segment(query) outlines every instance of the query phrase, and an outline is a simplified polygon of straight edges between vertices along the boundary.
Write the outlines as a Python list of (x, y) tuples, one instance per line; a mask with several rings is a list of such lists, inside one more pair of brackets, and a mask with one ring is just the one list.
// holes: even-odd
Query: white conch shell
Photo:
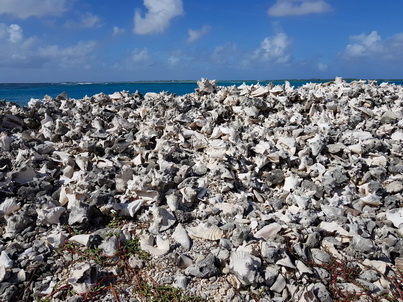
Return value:
[(80, 235), (75, 235), (69, 238), (68, 240), (70, 241), (74, 241), (81, 244), (85, 246), (89, 246), (88, 245), (93, 236), (92, 234), (78, 234)]
[(9, 215), (21, 208), (20, 207), (19, 202), (18, 204), (14, 198), (6, 198), (0, 205), (0, 213), (2, 213), (5, 215)]
[(247, 285), (254, 283), (258, 274), (258, 271), (261, 265), (261, 261), (260, 258), (254, 256), (244, 251), (235, 251), (231, 253), (229, 267), (230, 271), (235, 274), (235, 275), (239, 280), (242, 284)]
[(266, 86), (259, 86), (257, 89), (251, 92), (251, 96), (254, 97), (262, 97), (266, 95), (270, 92), (268, 87)]
[(140, 236), (140, 248), (144, 250), (155, 256), (160, 256), (164, 255), (168, 253), (170, 249), (169, 242), (169, 240), (163, 240), (159, 234), (156, 238), (156, 248), (154, 245), (154, 236), (145, 234)]
[(310, 148), (311, 148), (312, 154), (315, 157), (320, 153), (324, 146), (323, 137), (321, 134), (316, 134), (312, 139), (308, 139), (307, 142)]
[(10, 151), (11, 144), (13, 140), (4, 132), (0, 134), (0, 149), (3, 149), (5, 151)]
[(191, 238), (199, 238), (209, 240), (218, 240), (222, 238), (223, 238), (224, 233), (223, 232), (218, 226), (209, 224), (207, 223), (201, 223), (194, 227), (190, 227), (188, 228), (188, 232)]
[(0, 255), (0, 266), (1, 266), (7, 269), (8, 268), (12, 268), (13, 266), (13, 262), (5, 251), (2, 251)]
[(86, 152), (75, 156), (75, 162), (80, 169), (84, 171), (86, 171), (89, 163), (89, 157), (88, 152)]
[(66, 210), (67, 209), (63, 207), (59, 207), (52, 205), (48, 208), (41, 209), (37, 209), (38, 219), (38, 220), (44, 222), (42, 223), (54, 224), (58, 224), (59, 222), (60, 217)]
[(58, 248), (64, 243), (67, 238), (67, 235), (64, 233), (55, 231), (48, 235), (47, 239), (46, 239), (48, 244), (52, 246), (54, 248)]
[(266, 240), (273, 237), (278, 234), (282, 227), (277, 223), (272, 223), (270, 224), (265, 226), (255, 233), (254, 237), (258, 239), (262, 239)]
[(403, 224), (403, 208), (398, 208), (400, 209), (396, 209), (388, 210), (386, 213), (386, 219), (392, 222), (395, 227), (398, 228)]
[(397, 130), (399, 131), (395, 131), (391, 136), (391, 138), (392, 140), (403, 141), (403, 131), (401, 130)]
[(81, 294), (86, 292), (89, 291), (92, 287), (96, 285), (97, 279), (97, 268), (90, 265), (91, 264), (85, 263), (76, 264), (78, 268), (71, 271), (69, 280), (68, 281), (73, 287), (73, 288), (77, 293)]
[(35, 178), (36, 177), (36, 173), (34, 169), (33, 168), (29, 166), (24, 166), (26, 167), (21, 168), (21, 170), (12, 174), (13, 178), (14, 181), (20, 184), (25, 184), (29, 182)]
[(191, 241), (189, 236), (185, 228), (179, 223), (175, 229), (175, 230), (172, 235), (172, 238), (176, 241), (184, 248), (187, 250), (190, 249), (191, 243)]
[(283, 191), (284, 190), (289, 192), (293, 190), (294, 190), (298, 187), (302, 180), (302, 178), (300, 178), (297, 176), (293, 174), (285, 178), (284, 183)]
[(281, 259), (276, 262), (276, 265), (279, 265), (294, 269), (296, 269), (295, 265), (292, 262), (289, 256), (287, 254), (286, 257), (285, 257)]
[(121, 215), (126, 216), (134, 217), (138, 210), (140, 209), (144, 202), (144, 200), (140, 199), (138, 199), (129, 203), (115, 203), (113, 207), (114, 207), (115, 210), (119, 210)]

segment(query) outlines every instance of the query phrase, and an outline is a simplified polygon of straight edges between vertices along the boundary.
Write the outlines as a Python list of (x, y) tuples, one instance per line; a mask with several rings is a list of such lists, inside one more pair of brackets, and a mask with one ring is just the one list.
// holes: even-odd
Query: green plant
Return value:
[[(308, 265), (325, 269), (329, 274), (330, 278), (328, 284), (328, 289), (335, 301), (346, 302), (362, 300), (373, 302), (387, 301), (394, 302), (403, 301), (403, 276), (402, 272), (398, 271), (391, 276), (387, 276), (378, 272), (387, 280), (391, 283), (391, 287), (388, 293), (377, 295), (374, 293), (366, 286), (357, 280), (362, 270), (358, 265), (354, 265), (354, 262), (359, 263), (365, 267), (361, 260), (357, 259), (353, 262), (337, 258), (329, 251), (325, 249), (325, 251), (330, 257), (330, 261), (327, 263), (323, 263), (319, 264), (312, 261), (308, 263)], [(355, 285), (360, 291), (347, 291), (340, 288), (340, 283), (350, 283)]]

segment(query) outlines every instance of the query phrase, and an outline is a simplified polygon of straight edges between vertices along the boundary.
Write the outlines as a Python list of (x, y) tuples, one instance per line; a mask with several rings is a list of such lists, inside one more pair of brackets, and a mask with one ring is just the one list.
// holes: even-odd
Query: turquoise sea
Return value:
[[(143, 94), (150, 92), (160, 92), (164, 91), (181, 95), (194, 92), (197, 87), (196, 81), (155, 81), (151, 82), (134, 82), (86, 83), (77, 83), (73, 82), (63, 83), (0, 83), (0, 100), (5, 100), (9, 102), (14, 102), (22, 106), (26, 105), (31, 98), (41, 99), (46, 95), (54, 97), (65, 91), (70, 98), (80, 99), (86, 96), (91, 96), (102, 92), (106, 94), (111, 94), (117, 91), (125, 90), (134, 93), (136, 90)], [(238, 86), (244, 83), (249, 85), (259, 83), (263, 85), (271, 82), (276, 85), (284, 84), (285, 80), (263, 81), (217, 81), (218, 86), (229, 86), (234, 85)], [(309, 82), (322, 83), (327, 82), (332, 80), (289, 80), (291, 85), (297, 87), (301, 86)], [(384, 81), (401, 85), (403, 85), (403, 80), (377, 80), (379, 84)]]

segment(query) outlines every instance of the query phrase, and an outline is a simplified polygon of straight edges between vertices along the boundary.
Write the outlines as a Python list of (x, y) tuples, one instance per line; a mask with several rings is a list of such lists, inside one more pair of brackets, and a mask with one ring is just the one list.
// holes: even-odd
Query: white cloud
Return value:
[(211, 26), (207, 25), (204, 25), (201, 29), (197, 30), (188, 29), (188, 34), (189, 36), (187, 41), (190, 43), (195, 41), (202, 37), (202, 36), (207, 34), (211, 29)]
[(19, 25), (15, 24), (11, 24), (8, 28), (7, 30), (9, 34), (9, 38), (8, 40), (12, 43), (17, 43), (22, 40), (22, 29)]
[(70, 28), (98, 28), (102, 26), (100, 17), (91, 13), (88, 12), (81, 15), (79, 21), (69, 20), (65, 23), (65, 27)]
[(134, 34), (150, 34), (161, 33), (167, 29), (170, 23), (171, 19), (184, 13), (182, 0), (144, 0), (144, 5), (148, 10), (148, 11), (143, 18), (139, 11), (136, 11), (134, 17)]
[(363, 34), (350, 37), (355, 43), (347, 45), (346, 52), (347, 56), (354, 57), (367, 57), (377, 53), (380, 54), (386, 51), (383, 45), (382, 39), (381, 38), (376, 31), (372, 31), (368, 36)]
[(56, 59), (61, 67), (67, 67), (75, 65), (87, 64), (87, 58), (92, 54), (96, 47), (96, 41), (88, 41), (86, 42), (80, 42), (75, 45), (70, 46), (66, 47), (61, 47), (57, 45), (49, 45), (41, 47), (37, 50), (38, 54), (50, 59)]
[(331, 10), (331, 6), (327, 2), (323, 0), (276, 0), (276, 2), (268, 11), (268, 15), (275, 17), (294, 16), (310, 14), (315, 13), (322, 13), (327, 12)]
[(403, 33), (398, 33), (392, 36), (388, 37), (384, 39), (379, 35), (377, 31), (372, 31), (369, 35), (363, 34), (349, 37), (355, 43), (348, 44), (344, 52), (344, 58), (349, 59), (374, 59), (377, 61), (385, 60), (392, 61), (403, 61)]
[(290, 50), (291, 42), (289, 38), (285, 33), (279, 32), (275, 36), (271, 37), (266, 37), (261, 43), (260, 47), (254, 51), (252, 58), (263, 61), (268, 61), (278, 63), (286, 63), (290, 61), (291, 57)]
[(318, 63), (318, 64), (317, 66), (320, 71), (326, 71), (328, 69), (328, 65), (323, 63)]
[(113, 35), (115, 36), (121, 34), (125, 32), (125, 29), (121, 28), (117, 27), (119, 26), (114, 26), (113, 29)]
[(179, 63), (180, 59), (179, 57), (173, 55), (168, 58), (168, 63), (171, 65), (175, 65)]
[(33, 37), (24, 38), (22, 34), (23, 30), (18, 24), (12, 24), (8, 26), (0, 23), (0, 42), (2, 46), (0, 53), (0, 66), (4, 67), (21, 68), (41, 68), (45, 65), (49, 65), (53, 67), (61, 67), (67, 69), (71, 67), (84, 66), (90, 61), (96, 48), (96, 42), (92, 41), (80, 42), (74, 45), (66, 46), (52, 45)]
[(25, 19), (31, 17), (41, 17), (47, 15), (58, 15), (62, 13), (67, 10), (69, 1), (67, 0), (9, 0), (0, 0), (0, 14), (9, 14), (21, 19)]
[(17, 43), (22, 40), (23, 35), (22, 33), (22, 29), (19, 25), (15, 24), (12, 24), (8, 26), (6, 24), (2, 23), (0, 23), (0, 39), (6, 36), (8, 36), (8, 41), (14, 44)]
[(131, 54), (131, 58), (132, 62), (137, 62), (135, 63), (142, 62), (143, 62), (149, 59), (150, 58), (148, 49), (147, 48), (143, 48), (141, 49), (134, 49)]

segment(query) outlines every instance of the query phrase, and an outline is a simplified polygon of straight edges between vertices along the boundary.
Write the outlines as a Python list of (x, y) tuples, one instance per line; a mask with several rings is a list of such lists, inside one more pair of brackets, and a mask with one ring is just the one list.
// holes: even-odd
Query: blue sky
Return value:
[(120, 81), (157, 80), (194, 80), (204, 77), (211, 79), (263, 80), (349, 77), (366, 79), (373, 78), (403, 78), (403, 1), (397, 0), (370, 1), (366, 0), (251, 0), (95, 0), (0, 0), (0, 82)]

